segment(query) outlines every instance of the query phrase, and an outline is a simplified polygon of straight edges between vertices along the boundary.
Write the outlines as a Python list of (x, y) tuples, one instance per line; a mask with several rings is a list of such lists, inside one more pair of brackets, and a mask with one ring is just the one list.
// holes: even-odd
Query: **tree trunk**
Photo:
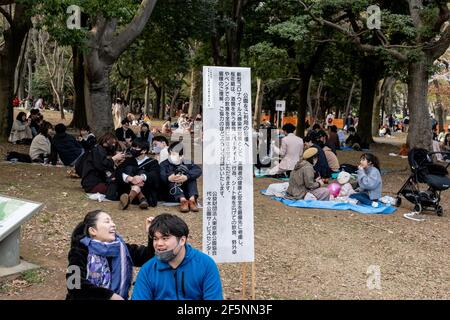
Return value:
[(27, 60), (28, 74), (28, 91), (27, 96), (31, 98), (33, 95), (32, 79), (33, 77), (32, 61), (30, 58)]
[(361, 73), (362, 86), (361, 89), (361, 98), (359, 112), (358, 133), (361, 138), (361, 142), (365, 145), (373, 143), (372, 130), (372, 118), (374, 105), (374, 101), (378, 80), (378, 73), (376, 68), (372, 68), (367, 62), (365, 69), (364, 67)]
[(164, 83), (162, 86), (162, 99), (160, 108), (159, 112), (159, 116), (158, 118), (162, 120), (163, 119), (165, 118), (166, 100), (166, 87)]
[(145, 114), (149, 114), (150, 112), (150, 94), (151, 84), (148, 78), (146, 78), (145, 81), (146, 88), (145, 89), (145, 96), (144, 100), (145, 110)]
[(200, 113), (200, 106), (201, 102), (200, 97), (200, 92), (202, 84), (202, 72), (200, 68), (201, 67), (196, 66), (191, 69), (191, 86), (190, 91), (189, 108), (188, 112), (189, 116), (194, 116)]
[(387, 80), (386, 77), (382, 82), (380, 81), (377, 86), (376, 95), (374, 103), (374, 109), (372, 117), (372, 136), (377, 136), (378, 134), (378, 130), (380, 122), (380, 119), (381, 105), (383, 101), (384, 97), (383, 98), (384, 87)]
[(440, 87), (439, 83), (437, 79), (435, 79), (434, 78), (433, 83), (436, 89), (436, 114), (439, 127), (439, 131), (444, 131), (444, 122), (445, 124), (444, 118), (442, 101), (440, 93)]
[(158, 119), (161, 106), (161, 100), (162, 92), (162, 88), (155, 85), (153, 85), (154, 90), (156, 95), (156, 100), (153, 112), (153, 117)]
[(353, 92), (355, 88), (356, 82), (357, 81), (353, 80), (352, 85), (350, 90), (349, 95), (347, 102), (345, 113), (345, 118), (343, 119), (347, 119), (348, 116), (350, 112), (352, 98), (353, 96)]
[(301, 76), (301, 79), (299, 91), (299, 110), (297, 114), (297, 124), (296, 135), (303, 138), (305, 134), (305, 123), (306, 115), (308, 107), (307, 98), (310, 80), (311, 80), (311, 74), (305, 74)]
[(262, 107), (264, 92), (264, 82), (261, 78), (257, 77), (257, 89), (255, 103), (254, 119), (253, 122), (254, 129), (258, 130), (260, 125)]
[(23, 41), (31, 26), (31, 20), (26, 14), (27, 7), (19, 3), (15, 5), (14, 11), (14, 15), (12, 19), (13, 27), (5, 28), (3, 31), (3, 39), (4, 43), (0, 50), (0, 141), (6, 141), (9, 135), (13, 120), (13, 109), (12, 102), (14, 91), (14, 79), (15, 71), (20, 54)]
[(173, 95), (171, 101), (169, 112), (169, 116), (172, 117), (174, 117), (175, 116), (175, 112), (177, 105), (176, 106), (176, 101), (181, 90), (181, 88), (178, 88), (174, 90)]
[(428, 67), (433, 64), (430, 58), (423, 56), (416, 61), (409, 64), (408, 69), (408, 102), (407, 102), (410, 112), (410, 122), (407, 140), (410, 148), (423, 148), (429, 150), (433, 148), (431, 143), (432, 139), (431, 124), (430, 117), (427, 105), (428, 85)]
[(83, 57), (83, 53), (77, 47), (72, 47), (73, 57), (73, 65), (74, 99), (73, 103), (74, 107), (74, 112), (72, 121), (70, 127), (78, 128), (78, 129), (87, 125), (87, 120), (84, 89), (85, 87), (85, 71), (83, 65), (84, 58)]

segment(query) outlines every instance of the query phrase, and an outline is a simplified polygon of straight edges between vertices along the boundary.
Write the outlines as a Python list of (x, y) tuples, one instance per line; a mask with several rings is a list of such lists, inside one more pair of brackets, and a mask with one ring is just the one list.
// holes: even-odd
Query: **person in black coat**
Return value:
[(141, 138), (137, 138), (133, 142), (129, 151), (130, 155), (119, 167), (116, 172), (116, 179), (119, 189), (121, 208), (124, 210), (136, 199), (141, 209), (147, 209), (149, 205), (153, 207), (157, 206), (158, 196), (160, 167), (157, 160), (147, 156), (149, 149), (149, 144)]
[(327, 178), (331, 177), (332, 172), (328, 164), (328, 162), (325, 154), (321, 147), (317, 144), (312, 142), (311, 137), (305, 137), (304, 140), (304, 146), (305, 150), (311, 147), (314, 147), (318, 149), (318, 160), (314, 166), (314, 169), (318, 175), (322, 178)]
[(160, 174), (161, 180), (166, 189), (166, 198), (170, 201), (180, 202), (180, 211), (183, 212), (190, 212), (188, 211), (198, 212), (197, 201), (198, 196), (197, 179), (201, 176), (202, 172), (201, 168), (197, 165), (193, 164), (187, 164), (183, 163), (183, 146), (182, 142), (173, 142), (168, 149), (169, 154), (169, 158), (160, 164)]
[(57, 154), (51, 157), (54, 159), (54, 166), (58, 155), (64, 165), (69, 166), (73, 166), (75, 162), (84, 152), (84, 150), (80, 144), (73, 136), (66, 133), (66, 126), (62, 123), (55, 125), (55, 134), (51, 141), (52, 145), (52, 152)]
[[(140, 267), (154, 256), (154, 250), (152, 239), (148, 238), (147, 246), (125, 243), (116, 231), (116, 226), (109, 215), (99, 209), (88, 213), (82, 222), (77, 225), (72, 234), (70, 250), (68, 254), (68, 267), (66, 275), (67, 291), (66, 300), (126, 300), (132, 283), (132, 266)], [(153, 217), (149, 217), (145, 220), (147, 233)]]
[(348, 129), (349, 135), (345, 142), (346, 145), (351, 147), (355, 150), (359, 151), (363, 149), (367, 149), (369, 146), (362, 143), (360, 136), (359, 136), (354, 127), (351, 127)]
[(98, 193), (105, 194), (107, 199), (112, 201), (117, 200), (117, 184), (115, 180), (115, 170), (118, 165), (125, 160), (125, 153), (116, 153), (116, 147), (117, 141), (115, 136), (111, 133), (107, 133), (99, 138), (98, 145), (88, 152), (83, 160), (81, 171), (81, 184), (86, 193)]
[(115, 134), (120, 145), (122, 149), (123, 150), (124, 150), (130, 146), (132, 141), (136, 140), (136, 136), (134, 132), (130, 128), (130, 123), (128, 119), (125, 119), (121, 121), (122, 127), (120, 127), (115, 130)]

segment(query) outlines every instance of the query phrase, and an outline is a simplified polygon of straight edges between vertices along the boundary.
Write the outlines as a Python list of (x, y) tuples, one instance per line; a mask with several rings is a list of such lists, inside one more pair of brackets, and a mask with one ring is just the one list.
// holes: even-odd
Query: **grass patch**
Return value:
[(38, 284), (43, 283), (43, 279), (40, 272), (37, 270), (29, 270), (24, 272), (23, 271), (21, 278), (31, 284)]

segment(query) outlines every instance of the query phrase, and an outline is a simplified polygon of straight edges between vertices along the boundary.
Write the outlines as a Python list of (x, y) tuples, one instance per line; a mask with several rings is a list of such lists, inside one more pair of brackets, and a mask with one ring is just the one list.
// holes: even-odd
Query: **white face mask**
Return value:
[(170, 163), (175, 164), (173, 165), (177, 165), (181, 164), (182, 159), (181, 158), (180, 156), (176, 155), (170, 155), (168, 159)]

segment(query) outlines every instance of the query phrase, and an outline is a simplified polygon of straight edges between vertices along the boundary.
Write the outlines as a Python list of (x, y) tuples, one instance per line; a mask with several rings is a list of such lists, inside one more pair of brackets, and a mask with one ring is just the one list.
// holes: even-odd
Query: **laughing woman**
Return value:
[[(116, 225), (108, 214), (100, 210), (95, 210), (87, 214), (82, 222), (78, 224), (72, 234), (71, 243), (71, 248), (68, 255), (69, 265), (66, 276), (68, 293), (65, 299), (72, 300), (127, 300), (132, 280), (133, 266), (140, 267), (154, 256), (154, 249), (151, 242), (147, 246), (126, 244), (116, 231)], [(146, 227), (147, 233), (153, 217), (146, 219)]]

